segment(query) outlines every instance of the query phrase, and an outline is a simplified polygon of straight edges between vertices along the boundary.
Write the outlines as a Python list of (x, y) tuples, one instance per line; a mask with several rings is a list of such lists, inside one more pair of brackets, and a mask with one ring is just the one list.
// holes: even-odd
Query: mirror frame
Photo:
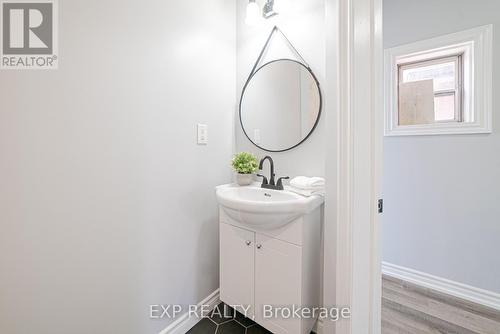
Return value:
[[(316, 128), (320, 120), (323, 106), (323, 100), (320, 83), (314, 73), (309, 66), (299, 61), (293, 59), (285, 58), (280, 58), (268, 62), (264, 64), (255, 70), (248, 78), (244, 86), (240, 97), (239, 108), (239, 119), (242, 130), (248, 140), (254, 145), (260, 149), (269, 152), (283, 152), (291, 150), (295, 148), (303, 143), (309, 138)], [(317, 117), (315, 122), (313, 126), (307, 135), (299, 142), (293, 146), (285, 149), (279, 150), (275, 150), (267, 149), (255, 143), (250, 137), (247, 133), (243, 124), (242, 117), (242, 104), (246, 89), (250, 82), (253, 77), (261, 70), (265, 67), (280, 61), (291, 61), (296, 63), (300, 65), (304, 68), (310, 73), (316, 84), (318, 90), (319, 96), (319, 108)]]

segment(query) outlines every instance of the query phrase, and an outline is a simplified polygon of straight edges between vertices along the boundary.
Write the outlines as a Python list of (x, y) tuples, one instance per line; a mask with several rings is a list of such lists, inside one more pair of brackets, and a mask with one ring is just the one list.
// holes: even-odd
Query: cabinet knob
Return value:
[(244, 242), (247, 244), (245, 245), (250, 246), (252, 242), (248, 240)]
[(256, 248), (257, 246), (257, 249), (261, 249), (262, 247), (262, 245), (261, 244), (257, 244)]

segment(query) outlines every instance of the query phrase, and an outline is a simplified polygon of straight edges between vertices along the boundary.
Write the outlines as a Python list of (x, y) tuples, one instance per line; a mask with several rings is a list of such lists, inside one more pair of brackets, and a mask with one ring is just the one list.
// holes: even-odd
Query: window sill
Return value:
[(388, 137), (395, 136), (407, 136), (430, 135), (439, 135), (462, 134), (488, 134), (492, 133), (492, 128), (489, 126), (482, 126), (477, 123), (437, 123), (435, 124), (414, 125), (396, 126), (387, 128), (384, 135)]

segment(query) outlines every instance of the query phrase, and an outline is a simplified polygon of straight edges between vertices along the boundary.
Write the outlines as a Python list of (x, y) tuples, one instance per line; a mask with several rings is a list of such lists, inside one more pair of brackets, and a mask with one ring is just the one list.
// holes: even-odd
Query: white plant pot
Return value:
[(253, 181), (253, 174), (243, 174), (237, 173), (236, 176), (236, 180), (237, 184), (241, 186), (245, 186), (250, 185)]

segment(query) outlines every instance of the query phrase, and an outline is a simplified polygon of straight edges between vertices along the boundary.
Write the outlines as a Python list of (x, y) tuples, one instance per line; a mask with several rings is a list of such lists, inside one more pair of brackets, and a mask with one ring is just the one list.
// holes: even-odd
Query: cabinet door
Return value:
[(221, 222), (220, 227), (220, 298), (227, 304), (235, 307), (240, 312), (247, 310), (247, 316), (250, 317), (254, 315), (253, 304), (254, 306), (254, 253), (255, 233), (250, 231), (227, 224)]
[(257, 322), (262, 325), (275, 334), (298, 334), (301, 330), (301, 323), (300, 319), (291, 317), (287, 319), (280, 317), (264, 318), (264, 305), (280, 306), (284, 306), (288, 307), (292, 310), (293, 305), (297, 306), (301, 306), (301, 267), (301, 247), (262, 235), (256, 233), (255, 270), (255, 310)]

